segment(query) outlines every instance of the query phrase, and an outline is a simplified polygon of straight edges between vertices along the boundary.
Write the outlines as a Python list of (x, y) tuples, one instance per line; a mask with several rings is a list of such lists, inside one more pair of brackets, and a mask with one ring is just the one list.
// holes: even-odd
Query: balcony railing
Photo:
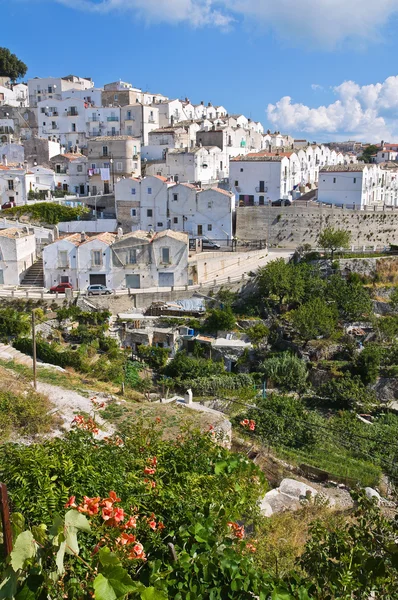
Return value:
[(70, 266), (68, 262), (58, 262), (57, 268), (60, 269), (68, 269)]
[(107, 131), (106, 135), (109, 136), (116, 136), (120, 135), (120, 131)]
[(78, 116), (78, 111), (73, 111), (69, 110), (66, 112), (67, 116)]
[(97, 117), (89, 117), (87, 121), (87, 122), (91, 123), (89, 122), (103, 122), (103, 120), (99, 117), (95, 116)]
[(107, 121), (110, 122), (119, 122), (119, 117), (115, 116), (109, 116), (111, 117), (107, 117)]
[(153, 117), (149, 117), (148, 119), (148, 123), (155, 123), (155, 119)]
[(268, 190), (268, 188), (266, 187), (256, 187), (255, 190), (257, 193), (266, 193)]

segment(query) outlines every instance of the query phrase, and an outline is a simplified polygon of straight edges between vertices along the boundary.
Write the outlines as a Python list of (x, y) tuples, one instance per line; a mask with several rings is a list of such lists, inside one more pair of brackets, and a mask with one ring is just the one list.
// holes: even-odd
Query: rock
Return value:
[(282, 480), (279, 488), (280, 492), (298, 500), (301, 498), (306, 498), (308, 492), (313, 498), (319, 493), (316, 489), (306, 484), (296, 480), (288, 478)]
[(260, 506), (260, 508), (265, 516), (269, 516), (287, 511), (295, 511), (301, 509), (301, 504), (299, 500), (283, 493), (281, 493), (279, 489), (274, 489), (267, 493), (264, 497)]
[(259, 507), (261, 512), (263, 516), (267, 517), (271, 517), (273, 515), (273, 511), (271, 506), (269, 502), (264, 498), (263, 498), (261, 502)]
[(379, 401), (385, 403), (393, 402), (398, 400), (398, 378), (380, 378), (373, 388)]
[(382, 499), (380, 495), (377, 491), (372, 488), (368, 487), (366, 487), (365, 490), (366, 497), (369, 499), (376, 499), (378, 505), (379, 504), (380, 504)]

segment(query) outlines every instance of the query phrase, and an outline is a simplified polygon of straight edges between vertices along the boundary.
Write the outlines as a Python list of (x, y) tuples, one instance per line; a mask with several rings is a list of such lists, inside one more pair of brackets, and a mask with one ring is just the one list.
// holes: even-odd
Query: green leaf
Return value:
[(116, 554), (112, 553), (109, 548), (105, 547), (100, 549), (99, 554), (99, 558), (101, 565), (105, 566), (114, 565), (120, 565), (120, 561)]
[(15, 572), (16, 570), (22, 569), (24, 565), (26, 560), (35, 556), (37, 546), (34, 539), (33, 534), (29, 531), (25, 531), (18, 536), (13, 550), (11, 553), (11, 564)]
[(227, 469), (228, 465), (229, 464), (225, 461), (221, 461), (215, 464), (215, 474), (218, 475), (222, 473)]
[(153, 587), (149, 587), (142, 591), (141, 590), (140, 597), (141, 595), (141, 600), (167, 600), (168, 596), (167, 596), (161, 591), (157, 590)]
[(36, 574), (32, 574), (34, 575), (29, 575), (22, 588), (15, 597), (15, 600), (34, 600), (38, 598), (37, 593), (43, 584), (44, 578), (42, 575)]
[(25, 520), (22, 514), (20, 513), (12, 513), (11, 517), (11, 521), (13, 534), (14, 539), (21, 533), (25, 530)]
[(32, 531), (34, 538), (39, 544), (44, 545), (47, 539), (47, 526), (44, 524), (40, 524), (42, 525), (32, 527)]
[(16, 593), (17, 589), (18, 580), (16, 574), (11, 567), (8, 567), (4, 573), (2, 573), (3, 580), (0, 583), (0, 600), (9, 600), (14, 598)]
[(77, 511), (72, 509), (66, 513), (65, 518), (65, 526), (67, 527), (72, 526), (78, 530), (89, 532), (91, 531), (90, 525), (88, 519), (82, 514)]
[(287, 592), (286, 591), (279, 588), (276, 589), (272, 591), (271, 600), (292, 600), (293, 597)]
[(136, 587), (133, 582), (127, 571), (120, 566), (108, 566), (95, 578), (94, 583), (95, 596), (96, 600), (116, 600), (120, 598), (124, 598), (127, 594), (136, 590)]

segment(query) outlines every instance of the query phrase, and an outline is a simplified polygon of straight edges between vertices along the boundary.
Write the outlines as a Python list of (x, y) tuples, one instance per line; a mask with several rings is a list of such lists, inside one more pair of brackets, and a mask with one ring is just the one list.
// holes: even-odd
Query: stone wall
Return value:
[(238, 239), (247, 240), (270, 239), (270, 247), (293, 248), (306, 243), (316, 248), (319, 234), (326, 226), (346, 229), (350, 231), (352, 235), (351, 245), (357, 247), (376, 247), (385, 246), (391, 243), (398, 243), (398, 210), (388, 210), (375, 212), (344, 209), (334, 207), (318, 206), (313, 207), (293, 206), (281, 207), (253, 206), (253, 207), (237, 207), (237, 222), (236, 235)]

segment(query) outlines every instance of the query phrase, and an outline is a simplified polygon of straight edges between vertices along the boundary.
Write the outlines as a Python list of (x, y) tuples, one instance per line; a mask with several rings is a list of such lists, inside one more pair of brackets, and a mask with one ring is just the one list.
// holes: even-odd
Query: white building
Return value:
[(128, 235), (105, 233), (89, 236), (84, 233), (73, 234), (57, 240), (43, 249), (43, 258), (45, 285), (50, 287), (59, 283), (71, 283), (74, 289), (85, 290), (89, 285), (96, 284), (106, 285), (109, 289), (165, 287), (188, 284), (188, 234), (173, 231), (151, 232), (137, 231)]
[(48, 102), (52, 100), (62, 100), (64, 93), (73, 90), (82, 90), (87, 91), (87, 96), (84, 97), (90, 102), (90, 90), (94, 88), (94, 83), (89, 79), (82, 78), (71, 75), (70, 76), (59, 78), (50, 77), (46, 78), (33, 78), (28, 81), (29, 101), (29, 106), (34, 107), (38, 105), (41, 101)]
[(155, 163), (147, 167), (147, 174), (154, 175), (159, 175), (168, 178), (172, 178), (176, 182), (189, 182), (200, 183), (204, 185), (213, 184), (226, 177), (225, 170), (225, 160), (223, 152), (220, 148), (212, 146), (213, 147), (197, 147), (189, 150), (183, 149), (174, 149), (166, 153), (165, 161), (162, 163)]
[(51, 158), (51, 163), (55, 173), (55, 188), (72, 193), (80, 195), (86, 195), (88, 192), (88, 180), (87, 157), (78, 153), (63, 153)]
[(29, 105), (28, 92), (28, 86), (24, 84), (18, 84), (14, 85), (10, 84), (4, 85), (0, 85), (0, 106), (26, 107)]
[(8, 165), (9, 166), (0, 165), (0, 206), (6, 203), (13, 203), (17, 205), (25, 204), (27, 199), (27, 182), (26, 171), (23, 167)]
[(68, 99), (63, 100), (51, 98), (37, 102), (38, 136), (44, 138), (51, 140), (58, 141), (69, 150), (73, 148), (85, 146), (87, 137), (86, 132), (86, 105), (84, 101), (78, 98)]
[(112, 255), (112, 269), (113, 285), (115, 289), (126, 288), (147, 288), (181, 286), (188, 285), (188, 237), (187, 233), (165, 230), (157, 233), (144, 231), (136, 231), (119, 237), (111, 247)]
[(0, 230), (0, 285), (19, 285), (21, 282), (27, 270), (34, 262), (36, 258), (36, 244), (34, 232), (30, 231), (28, 227), (22, 228), (8, 228)]
[(121, 107), (121, 134), (141, 138), (141, 144), (145, 146), (149, 144), (149, 134), (154, 130), (159, 128), (159, 109), (155, 106), (149, 106), (141, 103), (137, 103), (134, 105), (128, 105)]
[(149, 176), (142, 179), (125, 179), (117, 183), (115, 193), (117, 216), (118, 221), (125, 232), (139, 230), (160, 232), (166, 229), (187, 232), (191, 237), (200, 238), (206, 237), (215, 240), (232, 240), (233, 234), (234, 198), (233, 194), (217, 188), (202, 189), (186, 183), (175, 184), (165, 178)]
[[(360, 209), (376, 206), (382, 206), (388, 203), (392, 203), (396, 206), (397, 191), (396, 186), (397, 169), (387, 171), (378, 164), (357, 164), (325, 166), (320, 170), (319, 181), (318, 200), (325, 203), (342, 206), (353, 207)], [(389, 186), (387, 195), (386, 189), (388, 180)]]

